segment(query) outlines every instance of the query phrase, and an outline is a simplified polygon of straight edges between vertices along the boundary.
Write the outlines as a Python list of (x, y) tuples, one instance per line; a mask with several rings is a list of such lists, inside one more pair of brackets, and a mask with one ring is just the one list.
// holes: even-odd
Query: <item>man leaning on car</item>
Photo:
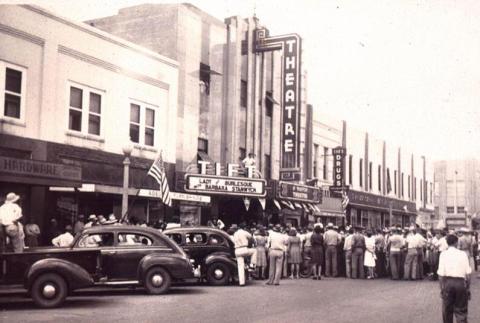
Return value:
[(235, 254), (237, 262), (239, 283), (240, 287), (245, 285), (245, 257), (251, 256), (252, 264), (256, 259), (256, 248), (248, 248), (249, 242), (252, 238), (251, 234), (245, 230), (246, 225), (245, 223), (241, 223), (238, 230), (233, 234), (233, 238), (235, 249)]

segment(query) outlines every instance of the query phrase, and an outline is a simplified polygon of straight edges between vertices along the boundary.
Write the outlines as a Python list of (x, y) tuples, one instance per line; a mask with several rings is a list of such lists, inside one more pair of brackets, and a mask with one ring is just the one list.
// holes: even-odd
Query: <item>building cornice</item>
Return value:
[(45, 40), (37, 36), (28, 33), (17, 29), (0, 23), (0, 32), (18, 38), (22, 39), (41, 46), (44, 46), (45, 42)]
[(59, 44), (58, 48), (58, 52), (71, 57), (100, 67), (110, 71), (124, 75), (152, 85), (163, 89), (168, 90), (169, 88), (169, 84), (159, 80), (131, 71), (119, 66), (114, 64), (97, 58), (68, 47)]
[(149, 57), (150, 58), (168, 65), (173, 67), (177, 67), (180, 65), (175, 61), (142, 47), (130, 42), (114, 36), (98, 29), (90, 26), (84, 23), (80, 23), (74, 22), (58, 16), (49, 12), (42, 8), (36, 6), (30, 5), (19, 5), (24, 8), (71, 27), (96, 37), (109, 42), (116, 45), (136, 52)]

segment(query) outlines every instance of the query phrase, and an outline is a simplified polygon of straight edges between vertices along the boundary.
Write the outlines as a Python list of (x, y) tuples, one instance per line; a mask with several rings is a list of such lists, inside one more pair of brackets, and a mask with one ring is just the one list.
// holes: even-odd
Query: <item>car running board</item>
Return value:
[(140, 281), (136, 280), (131, 280), (129, 281), (104, 281), (96, 282), (95, 285), (98, 286), (103, 286), (108, 285), (112, 286), (129, 285), (138, 285)]

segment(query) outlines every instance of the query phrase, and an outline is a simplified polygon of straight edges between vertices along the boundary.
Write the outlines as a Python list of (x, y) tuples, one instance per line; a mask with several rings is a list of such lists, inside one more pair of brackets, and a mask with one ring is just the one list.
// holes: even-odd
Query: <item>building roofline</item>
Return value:
[(87, 33), (91, 35), (127, 49), (129, 49), (149, 57), (157, 61), (164, 63), (173, 67), (179, 67), (179, 62), (159, 54), (136, 44), (115, 36), (106, 32), (102, 31), (83, 22), (77, 22), (65, 17), (60, 16), (57, 14), (35, 5), (29, 5), (25, 4), (20, 6), (26, 9), (74, 28)]

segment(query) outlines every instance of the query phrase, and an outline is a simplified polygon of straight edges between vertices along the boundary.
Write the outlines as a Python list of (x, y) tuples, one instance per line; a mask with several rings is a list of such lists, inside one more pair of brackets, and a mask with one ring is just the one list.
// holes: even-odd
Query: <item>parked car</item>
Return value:
[(205, 278), (210, 285), (225, 285), (238, 278), (238, 272), (234, 244), (230, 236), (225, 232), (215, 228), (198, 226), (200, 227), (185, 227), (168, 229), (162, 232), (174, 241), (185, 250), (194, 263), (194, 265), (199, 272), (201, 278)]
[(166, 292), (173, 281), (177, 281), (193, 277), (193, 268), (189, 258), (181, 248), (157, 230), (148, 228), (120, 225), (122, 226), (98, 226), (86, 229), (76, 236), (71, 246), (66, 248), (44, 247), (27, 249), (22, 253), (15, 253), (7, 252), (0, 255), (2, 266), (0, 281), (1, 285), (21, 285), (28, 290), (35, 303), (42, 307), (58, 307), (72, 291), (83, 288), (95, 286), (143, 285), (149, 294), (161, 294)]

